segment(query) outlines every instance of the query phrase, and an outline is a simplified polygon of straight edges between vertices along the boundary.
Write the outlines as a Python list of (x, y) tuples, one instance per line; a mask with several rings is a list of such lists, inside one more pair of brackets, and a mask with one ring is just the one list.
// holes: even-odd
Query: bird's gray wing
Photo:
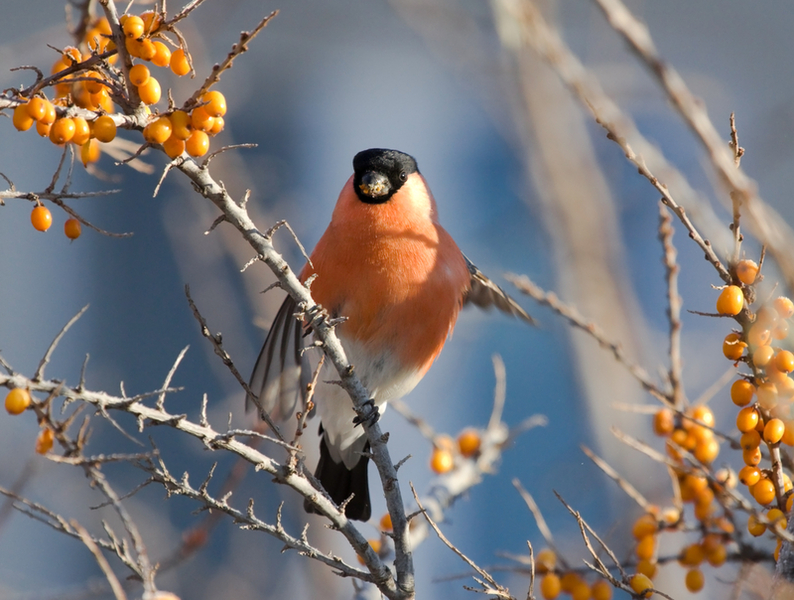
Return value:
[(481, 308), (487, 309), (493, 306), (505, 313), (519, 318), (535, 326), (535, 321), (518, 303), (480, 271), (467, 257), (463, 255), (471, 277), (471, 287), (464, 299), (464, 304), (471, 303)]

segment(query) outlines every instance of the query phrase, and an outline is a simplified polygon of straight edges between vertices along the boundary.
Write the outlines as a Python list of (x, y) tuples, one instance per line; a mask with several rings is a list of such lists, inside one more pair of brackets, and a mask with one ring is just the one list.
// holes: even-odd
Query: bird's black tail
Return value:
[[(346, 516), (351, 519), (365, 521), (369, 520), (371, 516), (371, 508), (368, 481), (368, 466), (369, 458), (365, 456), (360, 456), (359, 460), (352, 469), (348, 469), (343, 462), (336, 463), (330, 455), (324, 435), (320, 442), (320, 457), (315, 475), (336, 504), (340, 505), (352, 495), (355, 495), (346, 506), (345, 511)], [(304, 503), (304, 507), (307, 512), (314, 513), (318, 512), (315, 506), (307, 499)], [(363, 450), (366, 453), (369, 449), (368, 441)]]

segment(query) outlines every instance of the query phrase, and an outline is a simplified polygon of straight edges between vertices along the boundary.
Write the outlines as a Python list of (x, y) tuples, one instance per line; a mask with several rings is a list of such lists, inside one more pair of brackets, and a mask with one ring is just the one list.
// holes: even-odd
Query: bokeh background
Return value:
[[(561, 101), (553, 79), (531, 55), (521, 64), (502, 44), (489, 3), (447, 0), (374, 2), (206, 1), (184, 27), (201, 78), (240, 35), (276, 7), (280, 12), (220, 84), (230, 106), (222, 143), (256, 142), (257, 148), (226, 153), (213, 161), (214, 174), (238, 198), (251, 189), (250, 209), (261, 229), (286, 218), (308, 249), (319, 239), (357, 151), (371, 147), (393, 147), (414, 154), (437, 199), (442, 223), (479, 268), (516, 295), (501, 275), (524, 272), (541, 285), (571, 299), (655, 377), (667, 355), (666, 295), (658, 234), (658, 195), (587, 116)], [(101, 159), (102, 180), (76, 168), (73, 190), (121, 189), (120, 194), (71, 202), (83, 216), (106, 230), (135, 233), (124, 240), (88, 232), (72, 244), (62, 234), (63, 212), (46, 236), (29, 227), (29, 203), (13, 199), (0, 208), (0, 352), (15, 369), (31, 375), (54, 334), (86, 303), (91, 308), (60, 344), (47, 373), (75, 384), (88, 352), (88, 388), (133, 394), (158, 387), (183, 346), (191, 346), (173, 382), (185, 389), (168, 400), (170, 410), (195, 415), (206, 392), (213, 423), (250, 423), (241, 392), (201, 336), (183, 294), (185, 284), (243, 372), (248, 374), (282, 296), (278, 290), (258, 295), (273, 279), (262, 264), (240, 273), (251, 252), (229, 227), (204, 235), (217, 213), (176, 174), (170, 173), (157, 197), (151, 196), (166, 160), (150, 153), (151, 175)], [(512, 425), (537, 412), (548, 416), (548, 426), (526, 433), (506, 452), (500, 470), (458, 503), (443, 526), (447, 536), (480, 565), (512, 564), (499, 553), (526, 554), (526, 540), (543, 547), (537, 526), (510, 481), (515, 477), (535, 496), (561, 547), (574, 562), (585, 556), (575, 523), (551, 492), (556, 489), (623, 555), (628, 555), (627, 525), (639, 512), (583, 455), (578, 445), (588, 444), (614, 464), (653, 502), (669, 504), (669, 482), (663, 469), (616, 444), (607, 428), (613, 423), (649, 439), (648, 418), (615, 410), (615, 402), (653, 404), (593, 342), (572, 334), (553, 313), (519, 298), (541, 325), (532, 330), (501, 315), (466, 310), (440, 358), (407, 402), (436, 429), (454, 435), (466, 426), (486, 424), (494, 394), (493, 354), (501, 354), (507, 369), (506, 421)], [(790, 77), (794, 19), (788, 2), (732, 3), (665, 0), (627, 3), (647, 23), (661, 52), (685, 77), (727, 139), (729, 113), (736, 112), (746, 171), (759, 182), (762, 196), (791, 223), (792, 150), (794, 78)], [(547, 3), (567, 42), (647, 135), (713, 204), (699, 222), (720, 252), (728, 249), (726, 200), (704, 160), (700, 147), (592, 2)], [(202, 550), (159, 582), (184, 598), (350, 598), (352, 584), (288, 552), (268, 536), (243, 532), (223, 518)], [(102, 576), (85, 547), (15, 512), (0, 520), (0, 598), (83, 597)], [(100, 502), (79, 471), (51, 463), (33, 453), (37, 424), (27, 416), (0, 418), (0, 485), (11, 487), (24, 476), (23, 494), (96, 528), (102, 515), (88, 508)], [(48, 70), (57, 48), (69, 44), (62, 4), (48, 0), (5, 4), (0, 25), (0, 85), (4, 88), (31, 82), (31, 74), (9, 69), (31, 63)], [(200, 517), (192, 504), (149, 488), (128, 500), (156, 560), (169, 556)], [(18, 134), (8, 121), (0, 123), (0, 170), (22, 191), (47, 187), (60, 151), (34, 134)], [(726, 326), (711, 319), (684, 314), (684, 370), (689, 398), (695, 399), (727, 370), (719, 347)], [(416, 550), (417, 588), (422, 598), (463, 598), (466, 567), (434, 538)], [(384, 419), (393, 458), (413, 455), (400, 472), (421, 491), (431, 485), (430, 444), (392, 410)], [(718, 278), (677, 227), (684, 309), (712, 311)], [(169, 431), (150, 431), (176, 474), (189, 468), (195, 483), (216, 459), (225, 473), (234, 461), (209, 454), (196, 441)], [(279, 502), (286, 502), (288, 526), (298, 533), (305, 518), (296, 495), (251, 472), (235, 498), (256, 497), (260, 517), (273, 519)], [(566, 174), (579, 192), (561, 203), (550, 164), (578, 164)], [(92, 437), (97, 448), (135, 450), (111, 429), (99, 427)], [(134, 488), (146, 475), (119, 465), (107, 470), (123, 492)], [(311, 527), (321, 547), (355, 558), (317, 519)], [(685, 598), (680, 570), (673, 565), (658, 587)], [(276, 244), (297, 269), (303, 261), (288, 233), (280, 232)], [(197, 83), (162, 76), (179, 103)], [(732, 422), (724, 389), (712, 402), (724, 426)], [(525, 593), (526, 578), (501, 572), (498, 576), (519, 596)], [(703, 597), (725, 597), (712, 569)]]

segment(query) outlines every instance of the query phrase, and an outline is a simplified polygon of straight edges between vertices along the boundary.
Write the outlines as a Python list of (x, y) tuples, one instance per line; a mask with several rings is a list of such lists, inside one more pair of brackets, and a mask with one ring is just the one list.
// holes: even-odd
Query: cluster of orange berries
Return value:
[(461, 431), (456, 441), (446, 435), (438, 435), (434, 440), (434, 446), (430, 461), (430, 467), (432, 471), (438, 474), (443, 474), (449, 472), (454, 468), (457, 456), (468, 459), (474, 457), (480, 452), (481, 437), (479, 432), (473, 428), (468, 428)]
[(574, 571), (561, 571), (557, 566), (557, 556), (553, 550), (546, 548), (538, 552), (535, 558), (536, 573), (542, 576), (540, 583), (541, 596), (546, 600), (553, 600), (562, 594), (569, 594), (572, 600), (611, 600), (613, 593), (613, 586), (604, 579), (599, 579), (590, 584), (578, 573)]
[[(24, 412), (31, 404), (31, 397), (30, 393), (27, 389), (19, 388), (14, 388), (6, 395), (5, 402), (5, 407), (7, 412), (12, 415), (18, 415)], [(42, 428), (36, 440), (35, 451), (40, 454), (46, 454), (52, 448), (55, 436), (53, 430), (42, 423)]]
[[(114, 112), (114, 97), (129, 96), (124, 92), (134, 86), (141, 101), (148, 106), (160, 101), (162, 94), (161, 84), (145, 63), (168, 68), (179, 77), (192, 71), (183, 47), (172, 51), (165, 42), (163, 17), (152, 10), (138, 15), (124, 14), (119, 20), (127, 51), (133, 59), (141, 61), (131, 65), (126, 82), (119, 69), (112, 67), (117, 61), (117, 53), (97, 61), (96, 56), (117, 50), (107, 18), (98, 18), (88, 27), (80, 48), (66, 47), (52, 67), (54, 98), (51, 102), (42, 91), (30, 98), (21, 98), (14, 110), (12, 121), (17, 130), (26, 131), (34, 126), (40, 135), (61, 146), (70, 143), (80, 147), (81, 159), (84, 165), (98, 161), (101, 155), (100, 144), (111, 142), (117, 135), (117, 121), (111, 116)], [(189, 111), (174, 110), (167, 114), (153, 115), (142, 133), (146, 142), (162, 145), (166, 154), (173, 159), (185, 153), (195, 158), (208, 153), (211, 137), (223, 130), (226, 101), (221, 92), (213, 90), (203, 94), (198, 104)], [(35, 229), (46, 231), (52, 223), (48, 210), (39, 204), (31, 218)], [(79, 236), (79, 221), (71, 220), (65, 228), (67, 236), (73, 239)]]

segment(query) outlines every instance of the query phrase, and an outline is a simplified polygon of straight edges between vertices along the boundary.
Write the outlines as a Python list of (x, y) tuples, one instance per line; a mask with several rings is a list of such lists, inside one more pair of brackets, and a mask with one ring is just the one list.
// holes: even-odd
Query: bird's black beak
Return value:
[(374, 199), (380, 198), (388, 195), (390, 191), (390, 184), (389, 180), (384, 174), (373, 171), (367, 171), (361, 178), (360, 189), (365, 195)]

